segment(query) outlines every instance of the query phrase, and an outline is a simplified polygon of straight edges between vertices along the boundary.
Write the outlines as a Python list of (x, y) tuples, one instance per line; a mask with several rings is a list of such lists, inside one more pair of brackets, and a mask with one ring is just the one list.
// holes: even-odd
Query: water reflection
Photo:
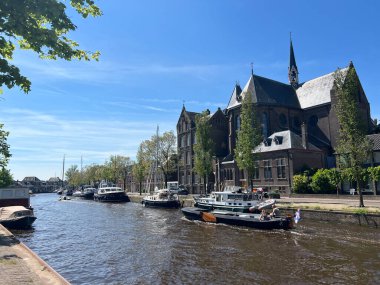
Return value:
[(361, 227), (303, 220), (293, 231), (266, 231), (189, 221), (183, 218), (180, 211), (145, 208), (136, 203), (116, 204), (104, 204), (91, 201), (77, 200), (58, 202), (55, 194), (41, 194), (31, 198), (37, 217), (33, 231), (16, 233), (23, 241), (73, 284), (249, 284), (380, 284), (380, 239), (379, 230)]

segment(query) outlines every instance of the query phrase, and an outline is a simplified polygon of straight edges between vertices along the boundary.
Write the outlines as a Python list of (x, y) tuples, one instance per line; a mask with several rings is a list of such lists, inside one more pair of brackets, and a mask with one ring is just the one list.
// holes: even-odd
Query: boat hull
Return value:
[(195, 203), (195, 207), (208, 211), (217, 210), (229, 211), (234, 212), (248, 213), (251, 206), (228, 206), (211, 204)]
[(32, 225), (36, 219), (36, 217), (32, 216), (25, 216), (27, 217), (22, 217), (15, 219), (4, 220), (0, 220), (0, 225), (1, 223), (4, 227), (14, 229), (26, 229), (31, 228)]
[(100, 202), (115, 202), (113, 203), (120, 202), (129, 202), (130, 200), (128, 196), (123, 192), (121, 193), (109, 193), (102, 195), (97, 195), (99, 194), (94, 195), (94, 200)]
[(230, 225), (248, 227), (252, 228), (269, 230), (276, 229), (282, 229), (286, 230), (292, 228), (292, 221), (291, 217), (287, 217), (275, 218), (268, 220), (264, 220), (262, 221), (255, 217), (256, 215), (237, 215), (233, 212), (221, 214), (209, 212), (199, 208), (188, 207), (181, 209), (185, 217), (190, 220), (196, 220), (210, 222), (226, 224)]
[(146, 207), (166, 208), (179, 208), (180, 206), (180, 201), (178, 200), (164, 200), (160, 201), (156, 200), (152, 200), (144, 199), (142, 202), (142, 204)]

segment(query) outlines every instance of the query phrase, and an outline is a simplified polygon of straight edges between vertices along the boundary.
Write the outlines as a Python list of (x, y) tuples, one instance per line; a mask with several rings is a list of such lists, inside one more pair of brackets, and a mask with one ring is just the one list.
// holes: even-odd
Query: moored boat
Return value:
[(0, 210), (0, 224), (1, 224), (5, 227), (15, 229), (23, 229), (30, 228), (36, 219), (31, 209), (21, 206), (10, 206), (6, 207), (1, 207)]
[(124, 190), (123, 190), (119, 187), (110, 186), (107, 186), (98, 188), (98, 192), (94, 194), (94, 199), (95, 201), (104, 202), (128, 202), (130, 201), (128, 196), (127, 195)]
[(262, 200), (262, 196), (252, 192), (244, 192), (240, 189), (235, 191), (231, 191), (212, 192), (209, 196), (205, 197), (194, 197), (195, 203), (195, 207), (206, 210), (215, 210), (213, 209), (222, 210), (236, 212), (241, 212), (246, 213), (251, 212), (258, 211), (262, 209), (269, 208), (275, 203), (275, 199)]
[(153, 195), (145, 196), (142, 201), (142, 204), (147, 207), (171, 208), (179, 208), (180, 206), (180, 201), (177, 194), (172, 193), (169, 189), (159, 189), (161, 190), (156, 190), (154, 194)]
[(293, 224), (292, 217), (289, 216), (285, 217), (274, 217), (270, 219), (266, 220), (261, 220), (259, 214), (246, 213), (242, 213), (227, 211), (206, 211), (202, 209), (193, 207), (188, 207), (181, 209), (185, 217), (190, 220), (197, 220), (205, 222), (216, 223), (238, 226), (249, 227), (253, 228), (270, 230), (275, 229), (282, 229), (286, 230), (292, 228)]
[(86, 187), (86, 188), (75, 191), (72, 196), (85, 199), (93, 199), (94, 197), (94, 193), (96, 192), (96, 188), (90, 187)]

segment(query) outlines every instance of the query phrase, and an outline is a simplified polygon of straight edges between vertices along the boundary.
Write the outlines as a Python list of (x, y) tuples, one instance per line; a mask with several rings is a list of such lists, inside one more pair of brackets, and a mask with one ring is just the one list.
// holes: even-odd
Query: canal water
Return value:
[(144, 208), (139, 203), (107, 204), (83, 200), (58, 201), (58, 194), (40, 194), (32, 197), (31, 202), (37, 217), (33, 230), (26, 232), (15, 232), (16, 236), (46, 261), (72, 284), (278, 284), (380, 284), (380, 229), (369, 228), (336, 223), (328, 223), (303, 220), (291, 231), (276, 230), (266, 231), (189, 221), (183, 218), (180, 210), (168, 210)]

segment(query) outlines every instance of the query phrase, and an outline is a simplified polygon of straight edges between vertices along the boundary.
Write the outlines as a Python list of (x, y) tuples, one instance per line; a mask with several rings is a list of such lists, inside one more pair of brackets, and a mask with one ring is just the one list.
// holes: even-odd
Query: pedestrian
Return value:
[(294, 216), (294, 220), (296, 224), (300, 221), (301, 217), (300, 211), (302, 210), (298, 209), (297, 210)]

